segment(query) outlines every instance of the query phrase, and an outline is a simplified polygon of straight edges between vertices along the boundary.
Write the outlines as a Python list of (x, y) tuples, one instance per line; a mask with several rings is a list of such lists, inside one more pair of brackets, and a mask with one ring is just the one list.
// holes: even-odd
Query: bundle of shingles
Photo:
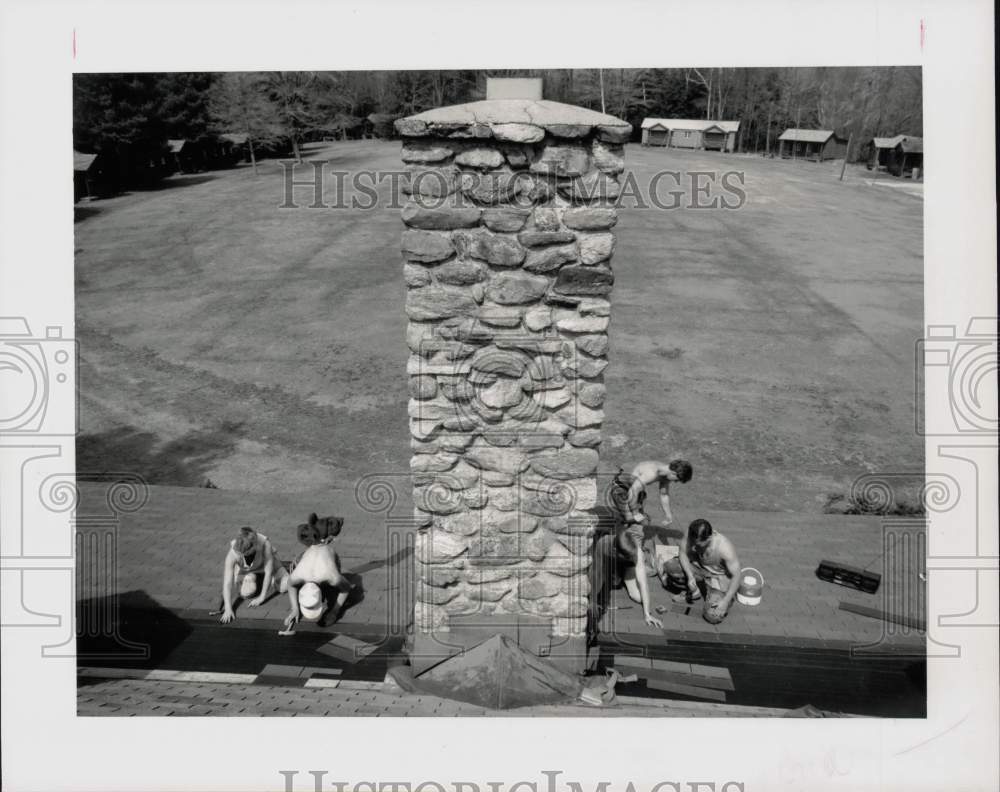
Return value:
[(726, 692), (735, 690), (729, 671), (725, 668), (671, 661), (646, 657), (616, 655), (613, 668), (622, 674), (635, 674), (640, 680), (644, 680), (647, 688), (690, 698), (726, 703)]
[(380, 648), (380, 644), (372, 644), (344, 634), (337, 634), (328, 642), (317, 648), (316, 651), (344, 662), (355, 664), (360, 662)]

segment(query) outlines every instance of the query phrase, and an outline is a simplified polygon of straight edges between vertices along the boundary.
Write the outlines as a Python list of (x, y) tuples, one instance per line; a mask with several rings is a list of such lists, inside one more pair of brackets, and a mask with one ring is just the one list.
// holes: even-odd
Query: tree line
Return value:
[(487, 77), (543, 77), (544, 98), (603, 111), (629, 121), (636, 130), (647, 116), (741, 121), (736, 150), (769, 154), (777, 149), (777, 136), (788, 127), (831, 129), (854, 140), (848, 158), (858, 158), (863, 143), (875, 135), (922, 135), (922, 84), (920, 67), (825, 68), (693, 68), (508, 70), (78, 74), (74, 76), (74, 147), (79, 151), (111, 155), (124, 181), (134, 181), (163, 159), (167, 139), (182, 139), (206, 143), (225, 133), (245, 137), (248, 154), (254, 164), (260, 155), (289, 153), (298, 160), (303, 142), (331, 137), (392, 137), (394, 119), (439, 106), (484, 99)]

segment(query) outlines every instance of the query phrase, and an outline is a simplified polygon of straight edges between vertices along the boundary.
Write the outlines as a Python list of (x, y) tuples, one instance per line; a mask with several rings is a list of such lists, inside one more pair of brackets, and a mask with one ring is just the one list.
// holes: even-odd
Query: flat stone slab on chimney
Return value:
[(431, 135), (446, 137), (482, 137), (514, 142), (538, 142), (544, 131), (556, 137), (582, 138), (596, 131), (598, 139), (621, 144), (629, 139), (632, 129), (631, 125), (613, 116), (571, 105), (547, 100), (505, 99), (491, 99), (430, 110), (396, 121), (396, 129), (401, 135), (409, 137), (425, 137)]

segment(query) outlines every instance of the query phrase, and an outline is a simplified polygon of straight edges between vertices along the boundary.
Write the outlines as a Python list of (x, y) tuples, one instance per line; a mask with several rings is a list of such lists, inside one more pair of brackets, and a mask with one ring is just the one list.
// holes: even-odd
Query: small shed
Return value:
[(108, 193), (108, 184), (101, 155), (94, 153), (85, 153), (73, 150), (74, 168), (74, 201), (89, 200), (100, 197)]
[(923, 142), (921, 137), (903, 136), (894, 149), (894, 156), (890, 172), (898, 176), (905, 177), (909, 174), (912, 178), (919, 178), (923, 173)]
[(381, 139), (391, 139), (396, 136), (394, 126), (394, 122), (400, 117), (395, 114), (377, 112), (368, 115), (366, 119), (371, 136)]
[(218, 146), (220, 158), (231, 164), (235, 164), (249, 159), (249, 135), (245, 133), (223, 133), (218, 136)]
[(913, 136), (898, 135), (891, 137), (873, 137), (869, 145), (869, 151), (866, 165), (869, 170), (879, 170), (884, 169), (894, 175), (904, 177), (908, 174), (913, 175), (914, 169), (919, 173), (923, 171), (922, 154), (922, 138)]
[(831, 130), (816, 130), (791, 128), (784, 131), (779, 138), (779, 153), (782, 158), (798, 158), (819, 161), (842, 158), (846, 155), (847, 140)]
[(366, 119), (342, 113), (335, 116), (323, 127), (323, 141), (329, 141), (363, 138), (366, 127)]
[(877, 170), (888, 167), (889, 161), (893, 155), (892, 153), (902, 136), (899, 135), (891, 137), (873, 137), (869, 144), (869, 150), (866, 165), (869, 170)]
[(204, 169), (206, 157), (203, 149), (197, 142), (184, 139), (169, 139), (167, 143), (169, 151), (173, 159), (173, 163), (177, 171), (183, 173), (191, 173)]
[(712, 120), (646, 118), (642, 123), (642, 136), (641, 141), (643, 145), (656, 145), (703, 150), (713, 150), (731, 152), (736, 149), (736, 137), (740, 122)]

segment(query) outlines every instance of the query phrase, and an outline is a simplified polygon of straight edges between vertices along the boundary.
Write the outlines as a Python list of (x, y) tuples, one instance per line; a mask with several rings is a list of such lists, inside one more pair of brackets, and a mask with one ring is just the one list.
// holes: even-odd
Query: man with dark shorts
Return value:
[(650, 461), (639, 463), (629, 475), (620, 470), (613, 480), (609, 493), (611, 505), (611, 523), (595, 541), (593, 562), (591, 566), (591, 606), (588, 614), (590, 635), (596, 636), (597, 626), (612, 580), (614, 569), (634, 568), (636, 585), (645, 623), (650, 626), (662, 628), (662, 622), (650, 612), (651, 602), (646, 575), (655, 569), (650, 547), (644, 547), (644, 526), (650, 521), (643, 509), (646, 485), (658, 482), (667, 525), (673, 520), (669, 502), (669, 485), (673, 482), (687, 483), (692, 477), (692, 466), (682, 459), (667, 463)]
[[(664, 525), (668, 526), (674, 521), (669, 499), (670, 483), (688, 483), (693, 475), (692, 466), (685, 460), (677, 459), (666, 463), (649, 460), (641, 462), (633, 469), (623, 503), (620, 508), (627, 520), (637, 510), (641, 512), (641, 505), (645, 498), (646, 487), (654, 483), (658, 485), (661, 505), (665, 520)], [(615, 480), (621, 478), (625, 482), (621, 470)], [(616, 497), (613, 489), (612, 498)]]

